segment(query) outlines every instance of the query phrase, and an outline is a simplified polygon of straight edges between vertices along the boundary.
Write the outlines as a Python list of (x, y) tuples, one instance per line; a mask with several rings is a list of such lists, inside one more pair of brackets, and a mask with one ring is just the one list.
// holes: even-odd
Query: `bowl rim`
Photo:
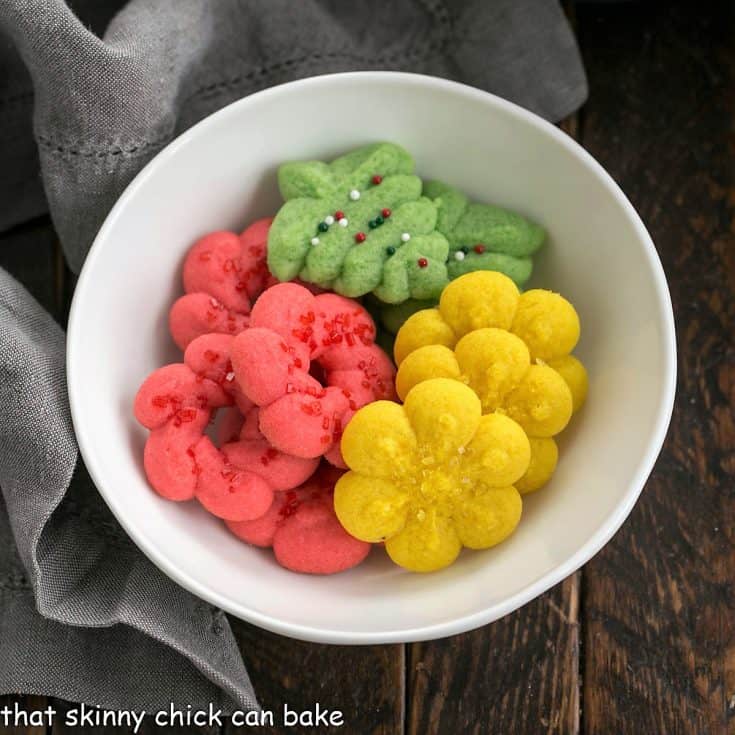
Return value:
[[(320, 75), (289, 82), (265, 89), (237, 100), (207, 116), (175, 138), (146, 164), (124, 190), (106, 217), (94, 240), (80, 273), (69, 313), (66, 355), (67, 384), (72, 421), (80, 452), (96, 488), (117, 520), (139, 549), (164, 573), (189, 592), (241, 619), (275, 633), (312, 642), (349, 645), (404, 643), (435, 639), (468, 631), (492, 622), (519, 608), (571, 575), (594, 556), (614, 535), (632, 510), (653, 468), (666, 436), (674, 405), (677, 368), (675, 326), (670, 295), (663, 267), (650, 235), (634, 207), (607, 171), (580, 145), (556, 126), (524, 108), (490, 93), (464, 84), (428, 75), (385, 71), (361, 71)], [(102, 481), (102, 461), (94, 450), (94, 432), (86, 425), (75, 397), (83, 393), (84, 386), (75, 367), (83, 361), (83, 342), (79, 328), (81, 306), (95, 263), (109, 232), (115, 227), (129, 200), (162, 163), (203, 133), (212, 122), (235, 114), (272, 96), (281, 95), (297, 88), (327, 86), (338, 80), (358, 84), (375, 81), (387, 84), (416, 85), (459, 94), (488, 103), (508, 115), (533, 126), (564, 148), (594, 174), (623, 208), (641, 242), (653, 276), (653, 285), (663, 316), (664, 367), (662, 399), (658, 408), (654, 429), (624, 495), (614, 510), (594, 531), (587, 540), (573, 555), (508, 598), (475, 612), (440, 623), (404, 629), (374, 632), (325, 629), (283, 621), (239, 604), (193, 579), (172, 563), (148, 540), (139, 536), (116, 497), (105, 490)]]

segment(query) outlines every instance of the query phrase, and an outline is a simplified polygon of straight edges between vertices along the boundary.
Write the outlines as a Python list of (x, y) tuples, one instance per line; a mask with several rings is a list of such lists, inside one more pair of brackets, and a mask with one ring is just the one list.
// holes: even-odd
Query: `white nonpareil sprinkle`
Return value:
[(226, 381), (231, 382), (234, 380), (235, 376), (234, 372), (230, 371), (232, 372), (228, 372), (225, 377)]
[(311, 242), (311, 245), (315, 246), (319, 244), (320, 242), (319, 238), (317, 237), (313, 237), (310, 242)]
[(350, 199), (354, 201), (359, 200), (361, 195), (359, 191), (355, 189), (354, 189), (350, 191), (349, 195)]
[(219, 303), (214, 297), (210, 298), (210, 304), (214, 307), (219, 307)]
[(457, 450), (459, 454), (464, 454), (465, 452), (465, 448), (464, 446), (460, 446)]
[(465, 253), (462, 251), (456, 251), (454, 254), (454, 258), (458, 261), (463, 261), (465, 258)]
[(338, 223), (339, 223), (339, 225), (343, 227), (347, 227), (348, 225), (348, 219), (346, 218), (341, 218)]
[(405, 232), (401, 235), (401, 239), (403, 242), (407, 242), (411, 239), (411, 235), (409, 233)]
[(331, 215), (329, 215), (325, 217), (324, 221), (327, 225), (331, 226), (334, 222), (334, 217)]

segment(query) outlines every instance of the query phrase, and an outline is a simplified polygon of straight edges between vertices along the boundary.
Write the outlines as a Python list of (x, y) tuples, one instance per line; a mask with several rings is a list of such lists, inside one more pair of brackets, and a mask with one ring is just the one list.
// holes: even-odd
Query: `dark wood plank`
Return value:
[(578, 610), (579, 576), (575, 574), (539, 598), (495, 623), (465, 634), (445, 639), (410, 645), (408, 659), (408, 734), (413, 735), (456, 733), (514, 733), (573, 735), (578, 732), (579, 697), (578, 668)]
[(585, 7), (579, 11), (582, 46), (592, 90), (584, 121), (584, 144), (622, 185), (650, 229), (668, 275), (677, 323), (679, 350), (679, 387), (672, 427), (661, 458), (632, 516), (613, 540), (585, 569), (585, 668), (583, 726), (587, 734), (696, 733), (735, 733), (735, 493), (735, 226), (735, 141), (732, 130), (735, 96), (735, 11), (731, 2), (658, 4)]
[[(527, 605), (493, 624), (460, 636), (410, 645), (407, 656), (407, 732), (412, 735), (455, 733), (507, 733), (537, 735), (544, 733), (575, 735), (579, 727), (579, 603), (581, 573), (577, 572), (562, 583)], [(560, 123), (563, 130), (573, 137), (578, 137), (579, 121), (576, 115)]]
[[(354, 733), (361, 735), (396, 735), (404, 731), (404, 690), (405, 674), (404, 645), (352, 647), (314, 644), (283, 638), (231, 618), (232, 624), (263, 710), (273, 710), (275, 727), (261, 726), (256, 732), (271, 734), (287, 732)], [(342, 710), (345, 724), (341, 727), (300, 728), (284, 728), (282, 715), (285, 702), (291, 710), (312, 710), (317, 702), (329, 710)], [(246, 728), (230, 728), (227, 732), (251, 732)]]

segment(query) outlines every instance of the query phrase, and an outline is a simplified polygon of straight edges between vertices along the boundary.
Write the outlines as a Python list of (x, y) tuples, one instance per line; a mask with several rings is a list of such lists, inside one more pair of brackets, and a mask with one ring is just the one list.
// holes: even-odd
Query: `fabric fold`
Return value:
[(0, 487), (3, 499), (0, 510), (0, 690), (50, 694), (105, 707), (159, 710), (171, 702), (205, 708), (212, 702), (228, 710), (257, 708), (255, 695), (226, 616), (179, 587), (147, 560), (127, 537), (101, 499), (79, 459), (66, 397), (64, 335), (59, 326), (15, 280), (0, 268)]

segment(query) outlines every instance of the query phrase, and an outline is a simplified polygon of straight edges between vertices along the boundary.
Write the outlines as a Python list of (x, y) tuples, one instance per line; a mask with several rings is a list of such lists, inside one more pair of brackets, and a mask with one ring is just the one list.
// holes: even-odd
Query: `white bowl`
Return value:
[[(408, 74), (373, 72), (332, 75), (298, 81), (254, 94), (208, 117), (167, 146), (132, 182), (108, 216), (88, 256), (75, 293), (68, 334), (68, 384), (74, 424), (83, 458), (100, 492), (128, 534), (154, 563), (185, 588), (236, 616), (277, 633), (313, 641), (348, 644), (414, 641), (451, 635), (491, 622), (531, 600), (584, 564), (607, 542), (629, 513), (647, 479), (665, 437), (674, 399), (676, 354), (672, 310), (664, 273), (649, 235), (628, 200), (606, 172), (568, 136), (534, 115), (490, 94), (436, 78)], [(241, 229), (252, 219), (274, 213), (280, 204), (274, 176), (279, 163), (292, 159), (329, 158), (362, 144), (383, 140), (401, 143), (414, 155), (420, 175), (448, 180), (479, 200), (511, 207), (546, 226), (550, 239), (538, 257), (533, 283), (562, 292), (579, 309), (583, 335), (577, 351), (591, 375), (588, 403), (561, 438), (561, 461), (551, 484), (526, 500), (518, 532), (495, 550), (464, 553), (451, 568), (428, 575), (408, 574), (390, 563), (381, 549), (374, 549), (367, 562), (352, 571), (329, 577), (298, 575), (278, 567), (270, 552), (243, 544), (195, 503), (178, 504), (163, 500), (149, 489), (141, 463), (146, 432), (133, 420), (132, 405), (137, 388), (149, 372), (168, 361), (181, 360), (167, 333), (167, 311), (180, 290), (180, 269), (185, 252), (195, 239), (213, 229)]]

